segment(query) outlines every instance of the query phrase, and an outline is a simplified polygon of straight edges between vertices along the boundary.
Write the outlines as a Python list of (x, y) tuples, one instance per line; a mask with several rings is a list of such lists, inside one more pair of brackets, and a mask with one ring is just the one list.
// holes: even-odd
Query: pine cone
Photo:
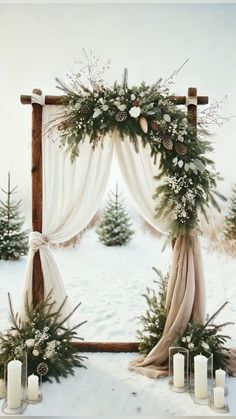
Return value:
[(178, 155), (183, 156), (185, 156), (187, 153), (187, 148), (184, 144), (180, 142), (176, 142), (175, 145), (175, 149)]
[(173, 148), (173, 143), (172, 139), (168, 136), (166, 136), (164, 137), (162, 142), (164, 147), (168, 150), (172, 150)]
[(86, 115), (90, 113), (91, 111), (91, 107), (87, 104), (86, 104), (82, 106), (79, 112), (83, 115)]
[(128, 116), (126, 111), (119, 111), (115, 116), (116, 121), (121, 122), (125, 121), (127, 119), (127, 115)]
[(48, 365), (46, 363), (42, 362), (39, 365), (38, 363), (37, 369), (37, 373), (40, 375), (45, 376), (48, 372)]
[(155, 121), (152, 121), (150, 125), (151, 125), (151, 127), (153, 130), (158, 132), (160, 129), (160, 127), (158, 123), (154, 120)]

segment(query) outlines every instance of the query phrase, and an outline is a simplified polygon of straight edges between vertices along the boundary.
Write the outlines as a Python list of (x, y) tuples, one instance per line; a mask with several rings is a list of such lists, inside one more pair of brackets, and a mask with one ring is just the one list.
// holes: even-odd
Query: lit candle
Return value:
[(13, 360), (8, 363), (7, 368), (7, 405), (9, 409), (16, 409), (20, 407), (21, 403), (21, 382), (22, 366), (22, 362), (18, 360)]
[(223, 408), (224, 406), (224, 388), (220, 387), (215, 387), (213, 391), (214, 395), (214, 406), (217, 408)]
[(215, 383), (216, 387), (223, 387), (224, 389), (225, 385), (225, 381), (226, 373), (225, 371), (221, 369), (217, 369), (215, 372)]
[(39, 396), (39, 377), (36, 375), (33, 374), (28, 377), (28, 400), (35, 401), (37, 401)]
[(184, 387), (184, 355), (180, 353), (176, 353), (173, 357), (173, 381), (174, 387), (178, 387), (179, 388)]
[(4, 379), (0, 379), (0, 399), (4, 398), (5, 396), (5, 386)]
[(200, 354), (194, 357), (194, 379), (195, 397), (201, 399), (205, 398), (208, 396), (207, 375), (207, 361), (208, 361), (206, 357)]

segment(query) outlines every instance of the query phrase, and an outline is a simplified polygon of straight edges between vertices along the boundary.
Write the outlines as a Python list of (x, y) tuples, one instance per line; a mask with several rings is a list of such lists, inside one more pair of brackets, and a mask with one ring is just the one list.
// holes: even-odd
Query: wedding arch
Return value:
[[(125, 181), (143, 217), (157, 229), (166, 233), (166, 226), (158, 224), (154, 214), (152, 205), (154, 189), (154, 175), (153, 168), (157, 163), (150, 158), (150, 148), (140, 146), (139, 154), (126, 138), (120, 139), (116, 132), (111, 141), (105, 141), (93, 148), (89, 138), (83, 142), (78, 160), (72, 164), (67, 152), (60, 149), (55, 137), (59, 134), (43, 129), (66, 103), (67, 96), (44, 96), (41, 90), (35, 88), (31, 95), (21, 95), (21, 104), (32, 105), (32, 229), (29, 242), (30, 247), (29, 252), (25, 289), (34, 305), (40, 302), (48, 291), (53, 288), (54, 296), (59, 306), (66, 294), (59, 271), (48, 247), (48, 243), (59, 243), (67, 240), (81, 231), (94, 215), (103, 193), (109, 171), (114, 145)], [(184, 235), (177, 236), (173, 248), (173, 258), (166, 303), (168, 314), (165, 330), (161, 340), (142, 363), (134, 363), (133, 368), (151, 376), (162, 375), (162, 366), (167, 359), (171, 336), (176, 334), (191, 318), (205, 321), (205, 292), (199, 241), (198, 235), (194, 232), (191, 237), (191, 244)], [(187, 107), (187, 123), (197, 135), (197, 106), (208, 104), (208, 96), (197, 96), (197, 88), (189, 87), (187, 96), (169, 96), (167, 100), (175, 105), (183, 105)], [(138, 342), (80, 342), (78, 346), (79, 351), (138, 352)], [(94, 206), (87, 212), (88, 202), (93, 199)], [(85, 185), (88, 190), (84, 204), (81, 199), (84, 195)], [(141, 170), (142, 184), (140, 188), (138, 170)], [(177, 154), (185, 155), (184, 145)], [(167, 138), (166, 152), (171, 151)], [(146, 132), (145, 122), (141, 129)], [(78, 189), (77, 180), (81, 181)], [(78, 213), (82, 218), (78, 220)], [(68, 205), (68, 199), (72, 204)]]

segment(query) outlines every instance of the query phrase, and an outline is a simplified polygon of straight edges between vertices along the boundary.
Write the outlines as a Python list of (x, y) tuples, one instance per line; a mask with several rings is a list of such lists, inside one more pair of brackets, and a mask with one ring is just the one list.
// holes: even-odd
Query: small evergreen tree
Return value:
[(118, 185), (116, 188), (116, 193), (111, 192), (107, 202), (105, 208), (102, 213), (101, 220), (98, 226), (97, 231), (100, 240), (104, 245), (109, 246), (119, 246), (126, 245), (130, 240), (134, 232), (131, 229), (131, 225), (128, 213), (123, 202), (120, 198), (118, 191)]
[(28, 246), (27, 243), (28, 243), (27, 232), (22, 230), (22, 228), (24, 221), (20, 214), (21, 200), (16, 202), (13, 198), (13, 194), (17, 191), (17, 187), (11, 188), (11, 184), (10, 173), (8, 173), (8, 186), (7, 191), (1, 189), (6, 196), (6, 200), (0, 200), (0, 259), (5, 260), (16, 260), (27, 253)]
[(232, 189), (232, 195), (230, 199), (229, 204), (228, 212), (225, 218), (225, 228), (224, 235), (226, 239), (232, 240), (236, 242), (236, 184), (235, 184)]

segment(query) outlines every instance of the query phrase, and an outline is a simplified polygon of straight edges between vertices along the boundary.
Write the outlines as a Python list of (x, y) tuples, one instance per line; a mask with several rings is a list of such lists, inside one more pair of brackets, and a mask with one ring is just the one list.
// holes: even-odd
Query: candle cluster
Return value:
[[(7, 365), (7, 382), (5, 387), (4, 381), (0, 383), (1, 385), (0, 389), (2, 393), (6, 398), (7, 409), (10, 411), (20, 409), (25, 398), (25, 391), (23, 383), (23, 363), (19, 360), (11, 360)], [(27, 388), (27, 400), (30, 404), (30, 402), (35, 402), (39, 401), (39, 377), (33, 374), (28, 377)]]
[[(208, 358), (200, 353), (193, 358), (193, 389), (194, 399), (197, 403), (197, 399), (202, 405), (202, 400), (208, 402), (210, 401), (209, 394), (209, 390), (212, 391), (212, 403), (215, 409), (225, 409), (226, 380), (226, 371), (219, 369), (215, 371), (215, 384), (213, 390), (209, 386), (209, 378), (212, 379), (212, 372), (209, 377), (209, 370)], [(185, 388), (185, 392), (189, 386), (185, 384), (188, 379), (188, 375), (187, 370), (188, 366), (186, 365), (187, 359), (181, 351), (176, 353), (173, 356), (173, 386), (176, 391), (180, 391)]]

